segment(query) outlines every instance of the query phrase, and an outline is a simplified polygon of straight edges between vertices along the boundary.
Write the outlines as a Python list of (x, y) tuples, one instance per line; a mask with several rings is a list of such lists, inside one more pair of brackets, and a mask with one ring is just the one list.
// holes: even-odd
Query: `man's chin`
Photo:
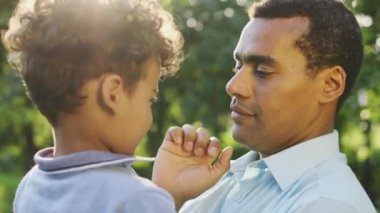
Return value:
[(234, 124), (232, 131), (232, 136), (235, 141), (240, 144), (245, 146), (249, 149), (254, 150), (258, 143), (260, 143), (261, 140), (259, 138), (257, 134), (252, 134), (252, 131), (249, 132), (248, 130), (238, 126), (239, 125)]
[(244, 144), (243, 145), (247, 144), (249, 140), (249, 137), (244, 130), (243, 132), (242, 129), (236, 125), (233, 126), (232, 136), (234, 140), (240, 144)]

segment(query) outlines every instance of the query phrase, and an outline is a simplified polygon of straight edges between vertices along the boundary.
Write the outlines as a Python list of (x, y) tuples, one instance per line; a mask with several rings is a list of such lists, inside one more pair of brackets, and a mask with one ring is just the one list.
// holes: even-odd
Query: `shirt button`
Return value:
[(242, 197), (240, 193), (238, 193), (235, 195), (235, 199), (240, 201)]

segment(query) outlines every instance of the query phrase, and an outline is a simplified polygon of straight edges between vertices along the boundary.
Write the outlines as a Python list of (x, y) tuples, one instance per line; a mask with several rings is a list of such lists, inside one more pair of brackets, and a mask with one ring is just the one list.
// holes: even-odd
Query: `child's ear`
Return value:
[(108, 112), (112, 114), (116, 113), (120, 107), (120, 105), (124, 99), (125, 95), (124, 84), (122, 79), (119, 75), (113, 74), (106, 74), (102, 79), (99, 85), (98, 95), (97, 99), (100, 106), (102, 108)]
[(341, 66), (333, 66), (335, 67), (325, 69), (318, 74), (321, 79), (323, 84), (319, 100), (321, 104), (322, 103), (326, 103), (330, 102), (337, 101), (339, 98), (343, 93), (345, 88), (346, 78), (346, 74), (344, 70)]

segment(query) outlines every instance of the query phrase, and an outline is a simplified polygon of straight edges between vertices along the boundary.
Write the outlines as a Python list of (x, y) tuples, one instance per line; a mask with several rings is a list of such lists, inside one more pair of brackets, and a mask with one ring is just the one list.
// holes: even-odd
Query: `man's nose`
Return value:
[(245, 71), (244, 68), (243, 68), (238, 71), (236, 71), (235, 75), (232, 77), (226, 85), (226, 91), (229, 96), (234, 96), (242, 98), (248, 98), (252, 93), (252, 76), (248, 74), (246, 69)]

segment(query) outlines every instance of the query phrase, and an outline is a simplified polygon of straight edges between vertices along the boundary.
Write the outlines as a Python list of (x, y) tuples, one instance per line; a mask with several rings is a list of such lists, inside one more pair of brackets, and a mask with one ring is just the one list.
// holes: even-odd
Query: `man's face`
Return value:
[(232, 111), (231, 116), (234, 122), (233, 135), (235, 140), (264, 155), (270, 155), (275, 153), (295, 144), (311, 138), (318, 126), (316, 120), (320, 114), (320, 109), (316, 95), (322, 86), (308, 74), (306, 57), (295, 46), (295, 41), (302, 35), (308, 32), (309, 22), (307, 18), (295, 17), (291, 18), (265, 19), (257, 18), (251, 20), (244, 29), (234, 53), (236, 67), (234, 75), (226, 86), (227, 93), (232, 97), (231, 107)]

